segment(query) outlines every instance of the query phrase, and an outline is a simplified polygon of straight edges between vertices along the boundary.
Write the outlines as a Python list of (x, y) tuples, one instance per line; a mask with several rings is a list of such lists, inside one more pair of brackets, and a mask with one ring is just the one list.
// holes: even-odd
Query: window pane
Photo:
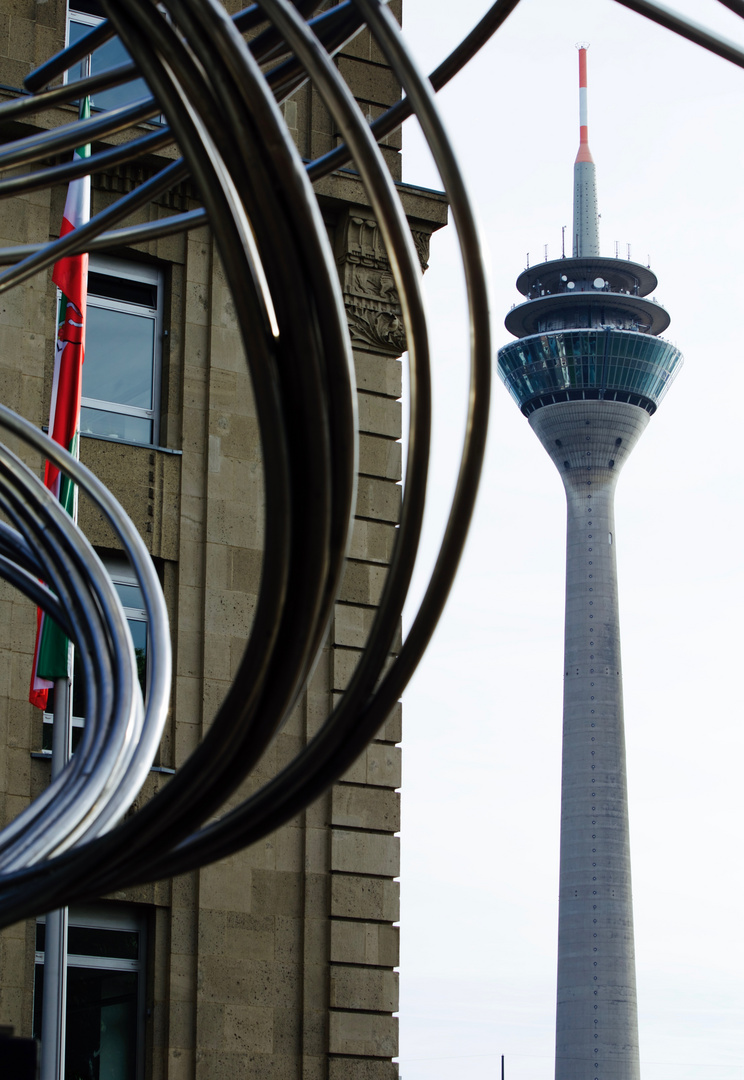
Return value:
[(146, 691), (147, 657), (147, 625), (145, 621), (127, 620), (133, 641), (138, 677), (141, 690), (144, 698)]
[[(92, 107), (98, 109), (110, 109), (131, 103), (148, 95), (149, 91), (144, 80), (137, 79), (114, 88), (95, 94), (91, 100)], [(115, 38), (105, 43), (91, 55), (91, 74), (96, 74), (130, 61), (129, 55), (119, 39)], [(71, 15), (69, 39), (70, 44), (74, 44), (92, 29), (91, 25), (78, 22)], [(76, 79), (82, 77), (82, 65), (75, 74)]]
[(83, 406), (81, 410), (81, 433), (95, 435), (138, 443), (147, 444), (152, 443), (152, 421), (146, 418), (108, 412), (104, 410)]
[(123, 606), (133, 608), (144, 609), (144, 599), (140, 588), (136, 585), (117, 582), (113, 583)]
[[(136, 1080), (138, 973), (68, 967), (65, 1080)], [(41, 1038), (41, 1025), (44, 973), (43, 965), (36, 965), (35, 974), (33, 1032), (35, 1038)]]
[[(144, 698), (146, 694), (147, 660), (147, 622), (143, 619), (127, 619), (128, 625), (133, 643), (139, 684)], [(73, 655), (72, 710), (72, 717), (82, 721), (85, 717), (85, 684), (83, 668), (79, 650), (75, 649)], [(143, 603), (141, 592), (138, 587), (114, 583), (123, 605), (141, 607)], [(52, 724), (46, 722), (42, 727), (42, 749), (52, 751)], [(82, 726), (73, 726), (71, 742), (72, 753), (76, 750), (82, 736), (83, 730)], [(46, 713), (54, 713), (54, 687), (49, 692)], [(122, 592), (129, 593), (128, 597), (122, 596)]]
[[(123, 930), (99, 927), (88, 927), (71, 925), (68, 929), (68, 950), (70, 954), (133, 960), (139, 960), (139, 932), (133, 929)], [(36, 925), (36, 952), (45, 952), (45, 936), (46, 924), (39, 921)]]
[(139, 281), (124, 277), (117, 277), (107, 274), (90, 271), (88, 277), (88, 295), (109, 298), (135, 304), (153, 309), (157, 307), (157, 285), (152, 282)]
[(137, 1021), (136, 1011), (138, 974), (131, 972), (108, 972), (92, 969), (68, 968), (68, 975), (65, 1080), (76, 1080), (89, 1077), (98, 1080), (135, 1080)]
[[(53, 752), (53, 723), (45, 720), (42, 725), (42, 750), (49, 753)], [(74, 754), (81, 740), (83, 733), (83, 727), (73, 723), (71, 738), (71, 752)], [(49, 691), (47, 714), (53, 714), (53, 696), (54, 692), (53, 689)]]
[(135, 930), (121, 930), (97, 927), (70, 926), (68, 932), (68, 954), (135, 960), (139, 959), (139, 933)]
[(89, 303), (87, 309), (85, 361), (83, 367), (83, 380), (82, 393), (84, 397), (145, 409), (153, 408), (153, 364), (155, 323), (153, 319), (129, 313), (98, 307)]

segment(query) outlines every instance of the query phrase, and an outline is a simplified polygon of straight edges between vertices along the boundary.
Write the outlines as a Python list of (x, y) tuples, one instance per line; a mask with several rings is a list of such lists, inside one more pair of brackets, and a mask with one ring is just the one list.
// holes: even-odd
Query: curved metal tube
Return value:
[[(6, 529), (3, 534), (3, 548), (18, 544), (27, 563), (29, 548), (42, 556), (38, 565), (62, 601), (71, 623), (72, 636), (82, 646), (89, 720), (78, 752), (62, 775), (0, 835), (3, 867), (8, 874), (22, 855), (23, 865), (29, 865), (56, 850), (63, 850), (107, 808), (114, 821), (122, 817), (145, 776), (163, 731), (170, 685), (170, 656), (167, 617), (159, 584), (150, 559), (134, 527), (108, 491), (83, 466), (27, 422), (0, 405), (0, 425), (44, 455), (70, 475), (82, 490), (91, 496), (120, 539), (140, 583), (151, 622), (154, 667), (144, 720), (131, 640), (118, 597), (98, 557), (72, 522), (34, 474), (7, 450), (2, 451), (2, 505), (25, 534), (25, 544)], [(124, 769), (139, 762), (138, 787), (116, 782)]]

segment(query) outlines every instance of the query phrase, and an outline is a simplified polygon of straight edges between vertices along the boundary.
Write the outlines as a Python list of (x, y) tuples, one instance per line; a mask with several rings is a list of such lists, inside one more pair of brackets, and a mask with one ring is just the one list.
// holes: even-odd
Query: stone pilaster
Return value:
[[(399, 860), (400, 708), (396, 710), (374, 741), (333, 790), (331, 812), (331, 874), (329, 1080), (387, 1080), (398, 1075), (391, 1058), (397, 1054), (398, 962), (398, 889)], [(379, 230), (368, 209), (352, 206), (337, 227), (336, 252), (354, 354), (358, 394), (360, 429), (359, 494), (350, 555), (333, 624), (331, 680), (337, 700), (349, 683), (371, 628), (387, 572), (400, 510), (401, 444), (401, 375), (399, 355), (406, 349), (399, 298)]]

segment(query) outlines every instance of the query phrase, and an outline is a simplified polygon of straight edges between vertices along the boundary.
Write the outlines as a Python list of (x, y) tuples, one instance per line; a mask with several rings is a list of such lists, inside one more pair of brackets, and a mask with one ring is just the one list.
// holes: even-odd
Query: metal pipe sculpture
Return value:
[[(166, 610), (149, 556), (132, 523), (95, 477), (30, 424), (0, 405), (0, 428), (59, 466), (101, 510), (122, 542), (145, 596), (152, 643), (152, 670), (146, 706), (141, 701), (132, 644), (114, 588), (95, 552), (36, 477), (8, 447), (0, 447), (0, 506), (13, 526), (0, 526), (0, 573), (59, 623), (73, 640), (83, 663), (87, 705), (84, 735), (70, 765), (0, 836), (0, 925), (147, 880), (178, 874), (238, 851), (288, 821), (348, 768), (379, 728), (414, 672), (447, 599), (471, 518), (485, 446), (491, 359), (487, 295), (477, 231), (463, 181), (434, 104), (434, 93), (459, 71), (516, 7), (518, 0), (497, 0), (473, 31), (428, 79), (418, 73), (382, 0), (348, 0), (318, 14), (318, 0), (262, 0), (230, 19), (216, 0), (101, 0), (109, 19), (26, 78), (28, 95), (0, 105), (0, 122), (18, 119), (142, 76), (151, 94), (135, 104), (6, 143), (0, 150), (0, 197), (36, 189), (129, 162), (174, 144), (181, 156), (78, 229), (51, 243), (0, 249), (0, 293), (19, 284), (65, 255), (140, 242), (210, 223), (234, 298), (254, 389), (262, 439), (266, 515), (262, 578), (254, 621), (239, 671), (204, 740), (164, 789), (124, 822), (159, 745), (167, 710), (171, 663)], [(350, 161), (361, 176), (385, 242), (403, 311), (410, 365), (410, 433), (402, 513), (392, 560), (372, 630), (349, 687), (316, 736), (272, 781), (221, 818), (205, 826), (247, 775), (286, 718), (314, 666), (339, 589), (356, 501), (357, 437), (353, 370), (342, 296), (312, 183)], [(425, 132), (448, 196), (461, 247), (471, 329), (471, 386), (459, 477), (437, 562), (416, 618), (394, 662), (386, 668), (410, 582), (421, 528), (427, 477), (431, 415), (429, 354), (418, 263), (405, 217), (376, 142), (414, 113)], [(331, 60), (333, 53), (366, 25), (406, 92), (404, 98), (369, 126)], [(331, 113), (345, 142), (323, 157), (305, 164), (292, 143), (278, 106), (309, 79)], [(203, 195), (204, 209), (141, 225), (121, 225), (130, 214), (190, 175)], [(54, 87), (48, 85), (115, 33), (122, 39), (134, 63)], [(744, 54), (734, 46), (646, 0), (618, 0), (742, 66)], [(127, 140), (80, 161), (17, 171), (117, 131)], [(168, 123), (144, 135), (134, 125), (161, 114)], [(740, 0), (720, 0), (742, 15)]]
[[(143, 73), (152, 95), (125, 108), (6, 144), (0, 151), (0, 170), (24, 168), (95, 138), (126, 131), (150, 116), (165, 114), (168, 128), (92, 155), (85, 168), (100, 170), (174, 143), (182, 156), (75, 232), (47, 245), (4, 252), (0, 291), (18, 284), (66, 254), (160, 234), (136, 227), (109, 232), (135, 210), (190, 175), (204, 194), (204, 210), (167, 222), (167, 232), (210, 222), (232, 290), (249, 362), (261, 429), (266, 499), (263, 569), (255, 617), (240, 670), (201, 746), (160, 794), (126, 822), (121, 821), (145, 777), (164, 726), (170, 673), (167, 618), (149, 558), (131, 525), (94, 478), (20, 418), (3, 411), (0, 424), (63, 468), (108, 516), (132, 562), (146, 598), (152, 634), (153, 678), (145, 712), (140, 701), (130, 641), (112, 586), (91, 548), (20, 460), (4, 451), (2, 503), (13, 525), (0, 535), (1, 571), (68, 630), (84, 663), (87, 705), (84, 738), (67, 771), (0, 836), (1, 918), (5, 922), (132, 883), (184, 871), (236, 851), (291, 818), (351, 764), (388, 715), (423, 652), (449, 589), (472, 510), (485, 440), (491, 359), (486, 291), (476, 230), (464, 187), (433, 104), (431, 85), (414, 70), (389, 11), (376, 0), (345, 3), (313, 18), (317, 4), (267, 0), (230, 19), (215, 0), (181, 0), (156, 7), (146, 0), (105, 3), (111, 22), (93, 31), (97, 42), (110, 30), (119, 34), (135, 64), (49, 90), (46, 85), (77, 61), (90, 42), (68, 49), (29, 78), (32, 95), (6, 104), (0, 118), (15, 119)], [(346, 694), (315, 738), (270, 784), (213, 825), (203, 827), (249, 772), (286, 718), (309, 676), (324, 638), (341, 580), (355, 506), (357, 441), (353, 368), (342, 295), (311, 180), (352, 158), (362, 179), (385, 241), (402, 306), (411, 370), (411, 418), (405, 498), (395, 550), (369, 642)], [(423, 516), (431, 418), (429, 357), (418, 261), (404, 213), (374, 136), (332, 61), (332, 53), (366, 24), (370, 26), (425, 128), (449, 195), (463, 249), (473, 328), (473, 385), (460, 481), (440, 559), (418, 617), (395, 663), (385, 672), (413, 568)], [(310, 77), (346, 140), (341, 152), (306, 168), (289, 137), (278, 104)], [(0, 194), (26, 191), (80, 174), (74, 162), (0, 180)], [(241, 35), (246, 29), (259, 30), (249, 47)]]

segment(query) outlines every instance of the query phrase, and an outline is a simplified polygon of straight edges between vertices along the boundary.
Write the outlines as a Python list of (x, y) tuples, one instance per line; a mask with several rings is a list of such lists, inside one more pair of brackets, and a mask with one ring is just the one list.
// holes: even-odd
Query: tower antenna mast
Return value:
[(587, 54), (588, 44), (580, 42), (577, 46), (579, 53), (580, 142), (574, 166), (573, 257), (587, 257), (599, 256), (599, 237), (596, 168), (589, 146), (588, 136), (587, 69)]

